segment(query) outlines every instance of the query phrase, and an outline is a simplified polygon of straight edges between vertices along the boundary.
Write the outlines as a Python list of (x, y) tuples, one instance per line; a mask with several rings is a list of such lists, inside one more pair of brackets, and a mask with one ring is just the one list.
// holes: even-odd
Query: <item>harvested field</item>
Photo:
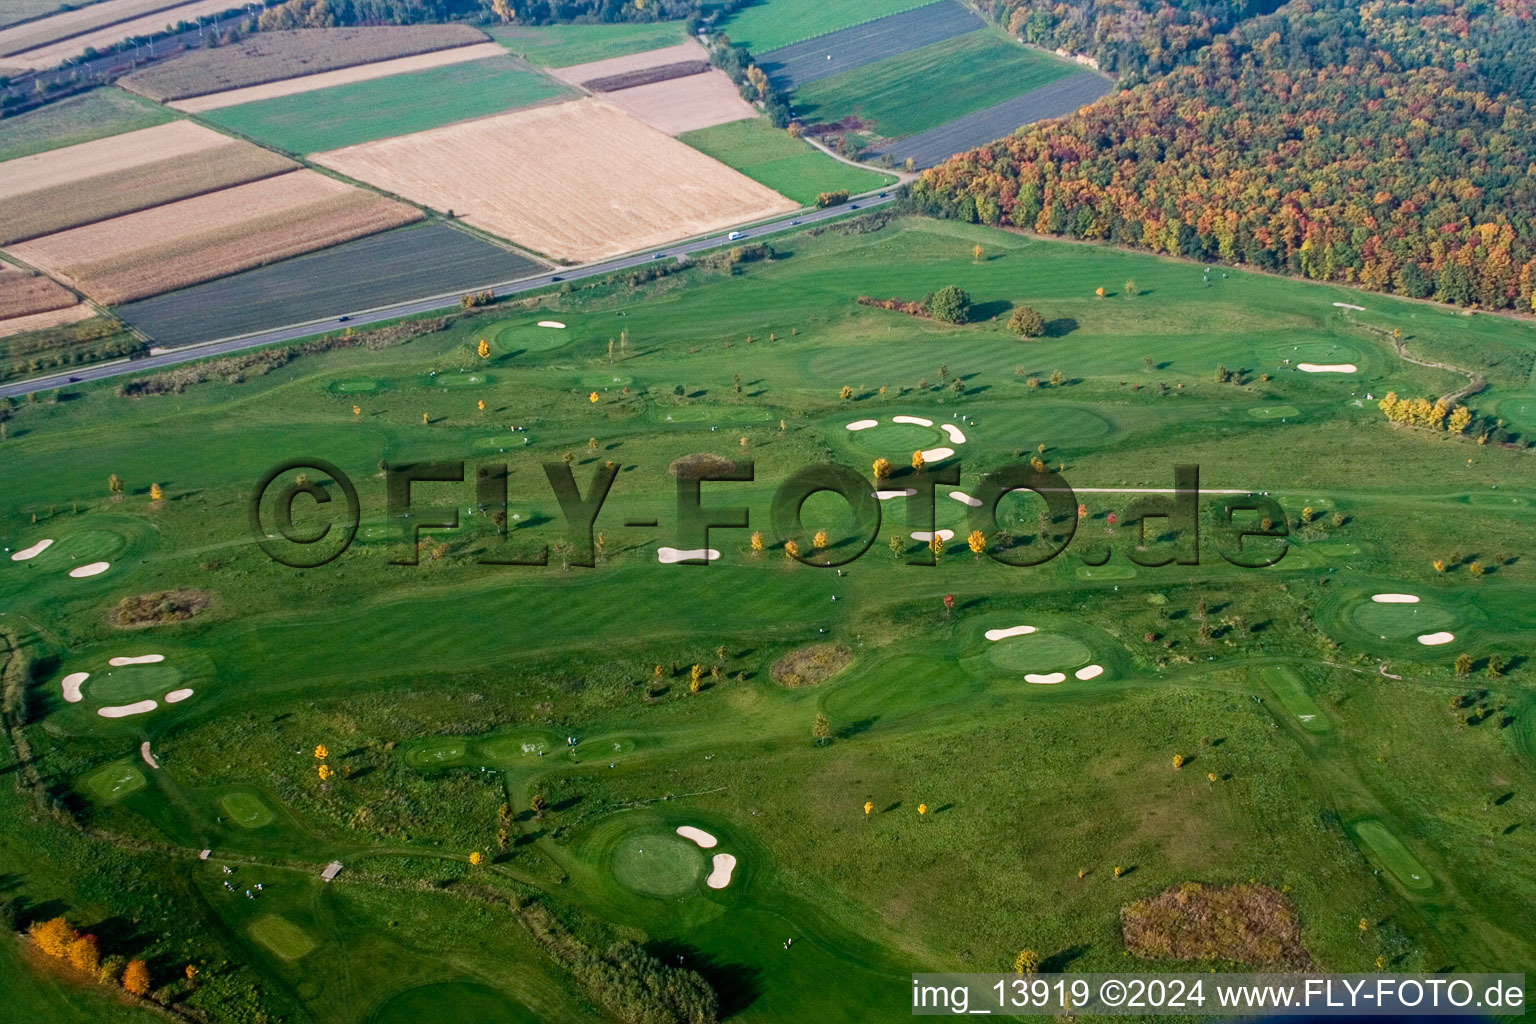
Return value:
[(592, 98), (533, 108), (321, 154), (315, 161), (355, 178), (438, 209), (451, 210), (470, 224), (565, 260), (593, 260), (793, 210), (794, 203), (633, 118), (606, 100)]
[(186, 121), (174, 121), (162, 125), (10, 161), (0, 167), (0, 243), (10, 243), (55, 232), (293, 170), (297, 166), (289, 159)]
[(704, 73), (713, 66), (707, 61), (684, 61), (592, 79), (581, 84), (592, 92), (611, 92)]
[(467, 25), (420, 25), (410, 26), (304, 29), (257, 33), (232, 46), (196, 51), (127, 75), (119, 83), (134, 92), (162, 102), (242, 88), (351, 67), (487, 42), (487, 35)]
[(757, 55), (756, 62), (779, 88), (787, 90), (984, 27), (985, 23), (977, 14), (954, 0), (942, 1), (891, 15)]
[(62, 10), (63, 6), (59, 0), (8, 0), (7, 4), (0, 8), (0, 26), (7, 26), (42, 17)]
[[(106, 0), (102, 2), (83, 6), (0, 31), (0, 55), (16, 54), (81, 34), (178, 6), (184, 0)], [(57, 9), (60, 5), (54, 1), (47, 8)], [(5, 6), (8, 15), (12, 4), (7, 2)]]
[(569, 84), (576, 85), (599, 79), (687, 61), (707, 61), (708, 53), (696, 40), (687, 39), (674, 45), (552, 69), (548, 73), (554, 77)]
[[(40, 69), (50, 68), (91, 48), (104, 51), (126, 39), (161, 32), (183, 21), (195, 22), (197, 18), (222, 13), (242, 6), (234, 0), (193, 0), (193, 2), (166, 7), (154, 13), (94, 29), (9, 56), (12, 61)], [(97, 10), (105, 4), (83, 9), (81, 13)]]
[(76, 305), (77, 299), (73, 294), (49, 278), (22, 269), (0, 264), (0, 321), (63, 309)]
[(505, 48), (544, 68), (561, 68), (674, 45), (689, 37), (682, 20), (651, 23), (563, 24), (535, 27), (512, 25), (492, 26), (486, 30)]
[(164, 109), (115, 88), (105, 87), (52, 102), (44, 106), (0, 121), (0, 161), (7, 161), (49, 150), (148, 127), (171, 120), (174, 116)]
[(647, 124), (670, 135), (674, 135), (757, 116), (757, 110), (740, 96), (735, 85), (723, 71), (712, 69), (705, 73), (607, 93), (605, 98)]
[(866, 156), (890, 154), (898, 164), (910, 158), (919, 169), (936, 165), (951, 155), (982, 145), (1009, 134), (1026, 124), (1067, 115), (1095, 101), (1113, 89), (1113, 83), (1093, 72), (1079, 72), (1022, 95), (874, 150)]
[(18, 257), (69, 282), (102, 304), (115, 304), (187, 286), (397, 226), (421, 217), (417, 210), (305, 169), (27, 241), (11, 249)]
[(363, 309), (502, 282), (538, 272), (540, 265), (518, 254), (440, 222), (385, 232), (121, 307), (118, 314), (163, 346), (174, 347), (355, 312)]
[(75, 305), (58, 309), (0, 320), (0, 338), (9, 337), (18, 334), (38, 331), (80, 322), (95, 316), (95, 310), (87, 304), (80, 303)]
[(168, 105), (183, 112), (194, 113), (251, 102), (317, 91), (323, 89), (497, 56), (505, 52), (497, 43), (486, 42), (322, 72), (172, 101)]

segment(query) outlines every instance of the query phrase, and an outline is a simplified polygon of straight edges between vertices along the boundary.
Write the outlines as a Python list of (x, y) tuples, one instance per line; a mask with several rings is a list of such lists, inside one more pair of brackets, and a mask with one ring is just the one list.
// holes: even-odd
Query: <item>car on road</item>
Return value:
[(351, 319), (351, 315), (343, 315), (338, 318), (338, 322), (346, 322)]
[(68, 383), (75, 383), (80, 382), (81, 378), (77, 376), (70, 376), (67, 380)]
[(731, 231), (727, 237), (731, 242), (745, 237), (744, 233), (740, 231)]
[(854, 210), (859, 208), (858, 204), (854, 203), (855, 204), (850, 204), (849, 209)]
[(651, 257), (653, 260), (665, 258), (666, 253), (654, 253)]

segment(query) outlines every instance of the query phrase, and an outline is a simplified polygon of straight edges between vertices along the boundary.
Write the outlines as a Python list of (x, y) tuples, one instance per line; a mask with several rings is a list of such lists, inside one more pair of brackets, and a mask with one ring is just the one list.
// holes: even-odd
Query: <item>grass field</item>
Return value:
[(35, 110), (0, 120), (0, 161), (8, 161), (46, 151), (153, 126), (174, 119), (174, 114), (130, 94), (108, 87), (55, 101)]
[(760, 0), (740, 8), (719, 26), (735, 44), (743, 45), (755, 53), (760, 53), (906, 10), (926, 5), (932, 0), (868, 0), (855, 4), (818, 3), (813, 0)]
[(570, 95), (568, 89), (530, 70), (513, 57), (485, 59), (212, 110), (201, 115), (209, 121), (279, 149), (295, 153), (318, 152), (421, 131)]
[(588, 25), (498, 26), (487, 29), (494, 38), (509, 50), (540, 66), (558, 68), (628, 55), (678, 44), (687, 38), (684, 24), (679, 21), (666, 22)]
[[(129, 399), (94, 383), (14, 408), (0, 456), (0, 529), (12, 553), (55, 541), (32, 559), (0, 558), (0, 623), (30, 662), (27, 736), (39, 776), (67, 783), (83, 832), (31, 812), (31, 793), (0, 786), (0, 840), (25, 907), (66, 907), (83, 928), (138, 912), (131, 944), (171, 983), (192, 948), (229, 959), (230, 986), (199, 985), (210, 1020), (259, 1004), (276, 1016), (360, 1024), (427, 1017), (584, 1023), (609, 1017), (518, 916), (539, 905), (593, 950), (630, 937), (664, 961), (702, 967), (731, 1021), (864, 1021), (910, 1014), (910, 969), (1007, 971), (1026, 942), (1051, 970), (1229, 971), (1249, 963), (1128, 958), (1120, 908), (1186, 882), (1269, 884), (1295, 909), (1308, 958), (1326, 971), (1519, 970), (1536, 956), (1526, 910), (1536, 899), (1536, 711), (1526, 658), (1536, 641), (1536, 574), (1523, 552), (1536, 518), (1530, 453), (1390, 427), (1361, 393), (1440, 394), (1463, 378), (1399, 360), (1380, 330), (1455, 363), (1494, 344), (1529, 350), (1525, 324), (1372, 296), (1369, 314), (1340, 315), (1348, 291), (1236, 271), (1207, 286), (1197, 265), (953, 223), (900, 217), (777, 236), (773, 261), (687, 269), (648, 284), (602, 283), (506, 302), (409, 339), (303, 355), (266, 372), (223, 370), (175, 395)], [(770, 516), (774, 491), (794, 470), (831, 460), (867, 474), (878, 455), (893, 461), (892, 488), (912, 483), (904, 449), (948, 434), (956, 429), (960, 484), (939, 486), (934, 525), (957, 533), (932, 566), (918, 566), (905, 501), (886, 501), (869, 551), (839, 574), (786, 559)], [(1174, 464), (1198, 464), (1203, 487), (1271, 492), (1299, 548), (1270, 570), (1229, 566), (1219, 495), (1202, 502), (1200, 565), (1135, 565), (1171, 546), (1153, 530), (1139, 553), (1126, 488), (1171, 486)], [(280, 458), (332, 461), (358, 488), (360, 541), (321, 570), (278, 567), (253, 546), (245, 509), (254, 484)], [(947, 492), (974, 493), (982, 472), (1038, 455), (1080, 490), (1060, 522), (1039, 516), (1039, 499), (1014, 494), (988, 543), (1033, 554), (1074, 523), (1073, 542), (1054, 566), (1010, 568), (966, 549), (971, 510)], [(710, 532), (721, 557), (707, 569), (658, 564), (658, 546), (684, 546), (670, 462), (690, 452), (743, 457), (755, 479), (704, 485), (705, 506), (748, 508), (750, 526)], [(199, 681), (196, 697), (120, 723), (93, 714), (105, 659), (153, 650)], [(582, 491), (607, 459), (620, 471), (597, 522), (593, 569), (577, 566), (543, 467), (567, 457)], [(190, 583), (219, 593), (208, 616), (122, 635), (105, 618), (120, 599)], [(389, 516), (379, 463), (467, 459), (464, 482), (418, 482), (411, 522)], [(974, 320), (955, 327), (856, 304), (859, 294), (916, 298), (951, 283), (972, 294)], [(779, 686), (769, 667), (789, 653), (833, 640), (850, 648), (852, 663), (819, 685)], [(474, 505), (479, 468), (507, 463), (508, 538)], [(1352, 378), (1286, 372), (1284, 360), (1308, 344), (1359, 365)], [(1448, 614), (1453, 644), (1420, 646), (1412, 622), (1380, 622), (1413, 608)], [(838, 498), (807, 501), (803, 524), (850, 546)], [(1053, 331), (1023, 342), (1005, 328), (1015, 306), (1038, 308)], [(311, 529), (344, 501), (316, 468), (332, 502), (296, 504), (297, 527)], [(395, 535), (413, 522), (430, 538), (412, 567)], [(233, 794), (257, 795), (272, 821), (249, 828)], [(66, 569), (88, 555), (112, 560), (111, 573), (75, 580)], [(63, 675), (91, 670), (80, 704), (59, 699)], [(481, 565), (546, 546), (548, 566)], [(704, 885), (717, 854), (737, 859), (728, 885)], [(1247, 384), (1215, 383), (1215, 365), (1243, 369)], [(717, 839), (706, 851), (676, 834), (682, 825)], [(1492, 382), (1478, 404), (1530, 387)], [(1419, 606), (1377, 604), (1383, 593), (1419, 594)], [(1258, 420), (1248, 410), (1283, 405), (1298, 416)], [(115, 796), (130, 764), (146, 785)], [(1038, 632), (990, 641), (987, 632), (1022, 625)], [(161, 769), (135, 760), (148, 738)]]
[(830, 122), (851, 114), (870, 124), (876, 135), (892, 138), (916, 134), (1019, 95), (1073, 73), (1074, 69), (1063, 61), (1025, 48), (994, 29), (984, 29), (948, 39), (805, 85), (794, 93), (795, 108), (806, 120)]
[(863, 170), (844, 164), (773, 127), (758, 117), (685, 133), (680, 140), (781, 194), (803, 205), (813, 205), (819, 193), (846, 189), (853, 195), (894, 182), (893, 176), (870, 170)]

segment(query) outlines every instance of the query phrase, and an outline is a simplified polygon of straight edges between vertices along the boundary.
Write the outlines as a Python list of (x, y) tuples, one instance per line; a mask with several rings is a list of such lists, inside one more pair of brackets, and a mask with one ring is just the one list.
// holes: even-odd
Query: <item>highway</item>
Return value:
[[(724, 232), (602, 262), (570, 268), (561, 268), (502, 283), (468, 282), (454, 291), (360, 311), (337, 310), (335, 316), (227, 338), (210, 340), (144, 357), (101, 364), (0, 386), (0, 397), (17, 397), (79, 383), (87, 383), (317, 335), (346, 326), (357, 327), (401, 317), (459, 308), (460, 297), (465, 293), (489, 290), (498, 298), (641, 266), (661, 258), (671, 259), (731, 244)], [(741, 241), (759, 239), (841, 216), (855, 208), (865, 210), (884, 206), (896, 200), (890, 192), (856, 197), (848, 204), (821, 210), (805, 210), (740, 230)]]

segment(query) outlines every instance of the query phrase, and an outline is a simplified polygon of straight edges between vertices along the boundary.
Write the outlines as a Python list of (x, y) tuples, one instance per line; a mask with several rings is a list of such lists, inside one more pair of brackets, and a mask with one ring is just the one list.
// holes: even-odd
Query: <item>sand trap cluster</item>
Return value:
[(1421, 635), (1417, 638), (1419, 643), (1426, 646), (1436, 646), (1448, 643), (1455, 639), (1454, 634), (1446, 631), (1440, 631)]
[(1420, 599), (1417, 595), (1397, 594), (1393, 594), (1377, 594), (1372, 597), (1373, 602), (1384, 604), (1414, 604), (1419, 603)]
[(85, 578), (101, 574), (110, 568), (110, 563), (105, 561), (98, 561), (74, 568), (68, 573), (71, 578)]
[(11, 555), (11, 561), (25, 561), (33, 558), (40, 554), (55, 542), (51, 539), (43, 539), (29, 547), (16, 552)]
[(986, 639), (994, 642), (1016, 636), (1027, 635), (1036, 632), (1036, 627), (1028, 625), (1013, 626), (1015, 627), (991, 629), (984, 634)]
[(61, 682), (63, 700), (70, 703), (79, 703), (83, 698), (81, 688), (82, 684), (89, 678), (89, 673), (83, 672), (75, 672), (65, 676)]
[(1351, 363), (1335, 364), (1315, 364), (1302, 362), (1297, 364), (1297, 369), (1303, 372), (1314, 373), (1355, 373), (1358, 369), (1356, 365)]
[(697, 827), (684, 825), (679, 827), (675, 830), (677, 834), (694, 842), (700, 847), (706, 849), (715, 847), (719, 841), (713, 835)]
[(146, 699), (131, 704), (119, 706), (111, 706), (100, 708), (97, 713), (102, 717), (112, 719), (123, 718), (152, 711), (158, 707), (158, 703), (151, 699)]
[(658, 547), (657, 553), (658, 561), (664, 564), (674, 564), (680, 562), (692, 560), (705, 560), (712, 561), (720, 558), (720, 552), (716, 549), (678, 549), (667, 546)]
[(729, 885), (738, 860), (733, 855), (722, 853), (714, 855), (712, 862), (712, 870), (705, 883), (712, 889), (722, 889)]
[[(116, 719), (151, 712), (160, 705), (157, 701), (147, 698), (130, 704), (100, 707), (96, 713), (103, 718)], [(67, 703), (80, 703), (83, 699), (83, 685), (90, 677), (90, 672), (71, 672), (63, 677), (60, 684), (63, 698)], [(165, 661), (164, 654), (149, 654), (136, 656), (119, 656), (108, 659), (108, 664), (117, 668), (154, 664)], [(188, 686), (167, 692), (162, 699), (167, 704), (179, 703), (193, 696), (195, 691)]]
[(109, 665), (116, 667), (144, 664), (153, 664), (165, 661), (163, 654), (150, 654), (141, 656), (127, 657), (116, 657), (109, 659)]

